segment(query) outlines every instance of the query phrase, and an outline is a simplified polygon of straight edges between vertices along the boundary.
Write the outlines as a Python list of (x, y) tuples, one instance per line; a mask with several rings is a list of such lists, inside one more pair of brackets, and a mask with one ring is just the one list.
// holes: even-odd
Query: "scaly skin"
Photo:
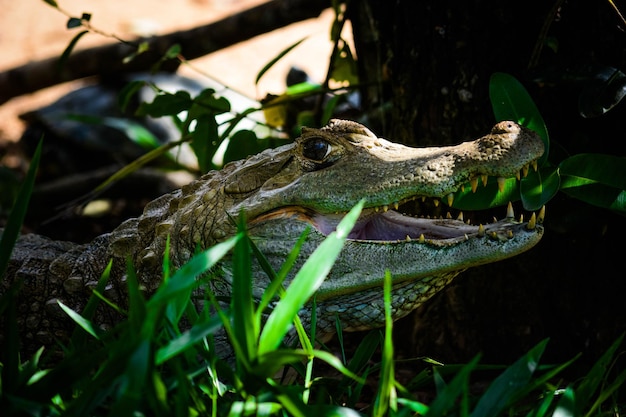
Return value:
[[(233, 222), (244, 211), (248, 220), (250, 235), (275, 269), (279, 269), (290, 250), (305, 229), (313, 225), (296, 264), (296, 270), (335, 226), (342, 216), (362, 199), (366, 199), (365, 207), (334, 267), (316, 295), (318, 306), (318, 333), (324, 337), (333, 334), (336, 315), (347, 331), (377, 327), (383, 323), (382, 282), (386, 269), (392, 273), (394, 284), (392, 306), (395, 319), (402, 317), (447, 285), (458, 273), (470, 267), (511, 257), (530, 248), (540, 240), (544, 229), (533, 219), (530, 224), (515, 221), (510, 212), (504, 220), (480, 228), (455, 220), (412, 218), (389, 209), (418, 198), (447, 198), (463, 186), (474, 183), (482, 176), (513, 177), (543, 154), (543, 144), (536, 134), (512, 122), (500, 122), (483, 138), (453, 146), (417, 149), (385, 141), (355, 122), (335, 120), (322, 129), (303, 129), (302, 136), (293, 143), (232, 163), (148, 204), (140, 217), (126, 221), (111, 233), (100, 236), (87, 246), (54, 241), (35, 235), (25, 235), (18, 241), (7, 276), (0, 287), (3, 293), (16, 277), (24, 280), (17, 312), (27, 350), (54, 343), (55, 338), (65, 341), (73, 324), (55, 303), (57, 299), (80, 312), (109, 260), (113, 258), (113, 269), (105, 295), (122, 306), (127, 303), (124, 269), (127, 257), (133, 261), (140, 280), (148, 295), (158, 287), (161, 277), (161, 262), (168, 234), (173, 266), (182, 266), (199, 246), (205, 249), (235, 234)], [(232, 275), (227, 258), (210, 286), (216, 295), (230, 296)], [(94, 321), (105, 327), (115, 323), (121, 318), (109, 309), (101, 308)], [(254, 264), (254, 295), (261, 296), (269, 278)], [(308, 323), (309, 307), (304, 307), (301, 316)]]

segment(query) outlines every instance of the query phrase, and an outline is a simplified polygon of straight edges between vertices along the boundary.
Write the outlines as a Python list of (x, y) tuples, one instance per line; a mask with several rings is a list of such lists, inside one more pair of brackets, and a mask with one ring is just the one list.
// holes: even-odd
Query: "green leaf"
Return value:
[(162, 347), (156, 352), (155, 363), (157, 366), (161, 365), (172, 358), (189, 349), (195, 344), (201, 341), (208, 336), (217, 332), (222, 326), (221, 318), (218, 316), (214, 316), (206, 321), (196, 324), (190, 329), (184, 332), (177, 337), (170, 340), (166, 345)]
[(125, 112), (133, 96), (142, 88), (146, 86), (146, 82), (141, 80), (135, 80), (127, 83), (119, 92), (117, 101), (120, 108), (122, 112)]
[(495, 177), (489, 177), (486, 187), (479, 183), (477, 192), (472, 192), (469, 184), (466, 185), (463, 190), (456, 191), (452, 207), (462, 210), (480, 210), (505, 205), (510, 201), (516, 201), (520, 199), (519, 184), (517, 180), (513, 178), (506, 180), (503, 191), (499, 193), (497, 181)]
[(66, 24), (66, 28), (69, 29), (71, 29), (82, 26), (82, 19), (80, 18), (74, 17), (70, 17), (67, 22)]
[(179, 44), (175, 44), (171, 46), (170, 46), (164, 55), (164, 58), (168, 59), (172, 59), (177, 58), (177, 57), (181, 52), (181, 47)]
[(561, 176), (561, 190), (571, 196), (582, 200), (590, 204), (623, 212), (626, 211), (626, 159), (612, 155), (596, 154), (577, 154), (561, 162), (559, 169)]
[[(224, 97), (216, 96), (215, 89), (203, 89), (194, 99), (192, 111), (194, 111), (193, 115), (203, 112), (207, 112), (213, 115), (222, 114), (231, 110), (230, 102)], [(199, 109), (201, 112), (196, 113)]]
[(77, 34), (70, 42), (64, 51), (59, 59), (58, 64), (58, 70), (61, 71), (68, 59), (70, 55), (77, 43), (79, 39), (83, 37), (86, 34), (90, 31), (84, 30)]
[[(479, 355), (463, 366), (450, 383), (444, 386), (442, 390), (438, 392), (438, 394), (434, 401), (429, 406), (425, 417), (436, 417), (448, 415), (448, 411), (452, 410), (456, 406), (458, 397), (469, 390), (469, 378), (470, 374), (476, 367), (479, 361), (480, 357)], [(434, 368), (435, 377), (439, 374), (436, 368)]]
[(190, 108), (193, 103), (193, 101), (190, 95), (187, 91), (179, 91), (174, 94), (165, 93), (157, 96), (155, 98), (151, 103), (142, 103), (137, 111), (138, 116), (143, 116), (148, 115), (153, 117), (172, 116), (177, 114)]
[(523, 205), (525, 210), (531, 211), (538, 210), (554, 197), (559, 190), (560, 180), (558, 169), (547, 166), (540, 169), (536, 172), (530, 171), (527, 177), (521, 179), (520, 184), (520, 192)]
[(235, 243), (241, 238), (240, 234), (235, 236), (212, 247), (194, 256), (172, 275), (171, 278), (158, 288), (157, 292), (148, 301), (148, 309), (161, 305), (183, 293), (198, 286), (203, 282), (197, 279), (216, 265), (223, 256), (234, 247)]
[(275, 64), (287, 54), (305, 40), (308, 38), (304, 37), (288, 47), (282, 51), (275, 57), (271, 60), (260, 70), (255, 79), (255, 85), (258, 85), (259, 81), (266, 72)]
[(195, 129), (192, 133), (192, 137), (193, 139), (190, 145), (197, 159), (200, 172), (205, 173), (209, 171), (212, 167), (212, 159), (219, 145), (219, 144), (216, 140), (218, 136), (218, 126), (214, 115), (206, 114), (197, 116)]
[[(258, 336), (258, 328), (254, 312), (253, 286), (251, 260), (251, 249), (248, 239), (239, 239), (235, 247), (233, 255), (233, 278), (231, 303), (233, 315), (233, 325), (234, 335), (244, 352), (238, 352), (237, 359), (254, 359), (256, 352), (255, 343)], [(242, 210), (237, 226), (239, 233), (245, 234), (245, 216)], [(243, 354), (243, 358), (239, 357)]]
[(565, 391), (558, 402), (552, 415), (554, 417), (573, 417), (583, 415), (576, 412), (576, 395), (574, 389), (571, 387), (567, 387)]
[(493, 74), (490, 79), (489, 90), (490, 99), (495, 117), (497, 121), (501, 121), (508, 120), (515, 121), (528, 128), (536, 132), (543, 139), (545, 150), (544, 154), (539, 161), (539, 165), (543, 166), (549, 154), (549, 137), (545, 123), (537, 107), (525, 88), (519, 81), (509, 74), (497, 72)]
[(548, 341), (546, 338), (529, 351), (521, 358), (508, 368), (492, 382), (487, 390), (481, 397), (471, 416), (496, 416), (500, 415), (507, 405), (515, 398), (519, 391), (524, 389), (529, 382), (533, 374), (539, 365), (539, 361), (546, 347)]
[(224, 163), (239, 160), (258, 153), (267, 148), (263, 145), (270, 141), (259, 141), (255, 133), (249, 130), (241, 130), (236, 132), (230, 137), (227, 149), (224, 154)]
[(353, 56), (348, 43), (342, 42), (342, 46), (337, 52), (334, 59), (332, 72), (330, 78), (339, 83), (351, 85), (356, 85), (358, 82), (358, 72), (356, 62)]
[(93, 336), (94, 338), (99, 339), (98, 331), (92, 323), (70, 308), (61, 302), (62, 301), (57, 300), (57, 302), (62, 309), (68, 316), (89, 334)]
[(259, 354), (270, 352), (278, 347), (289, 329), (294, 318), (303, 305), (315, 292), (319, 288), (329, 272), (341, 250), (348, 234), (354, 225), (363, 207), (364, 201), (361, 201), (344, 217), (337, 227), (319, 246), (307, 260), (292, 281), (284, 296), (269, 316), (261, 334), (259, 342)]
[(624, 334), (621, 334), (596, 362), (580, 384), (576, 389), (576, 411), (575, 415), (584, 415), (584, 410), (588, 408), (592, 405), (592, 399), (597, 390), (605, 381), (607, 377), (607, 373), (610, 368), (610, 364), (614, 359), (615, 354), (623, 341)]
[(391, 300), (392, 284), (392, 279), (391, 274), (388, 270), (385, 272), (384, 287), (385, 328), (380, 377), (378, 389), (373, 408), (373, 417), (381, 417), (387, 415), (390, 410), (397, 411), (395, 384), (394, 373), (394, 359), (393, 361), (394, 349), (392, 335), (392, 329), (393, 325)]

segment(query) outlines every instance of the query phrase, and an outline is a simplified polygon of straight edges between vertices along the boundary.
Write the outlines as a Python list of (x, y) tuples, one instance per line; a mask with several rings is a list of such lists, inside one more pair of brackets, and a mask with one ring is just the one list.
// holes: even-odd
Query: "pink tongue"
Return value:
[[(476, 228), (457, 220), (440, 220), (422, 219), (404, 216), (394, 211), (387, 212), (361, 217), (349, 235), (349, 239), (381, 241), (391, 241), (404, 240), (408, 236), (412, 239), (417, 239), (422, 234), (429, 239), (442, 239), (458, 237), (466, 233), (474, 233)], [(314, 220), (318, 229), (322, 234), (327, 235), (334, 230), (341, 217), (342, 216), (316, 216)]]

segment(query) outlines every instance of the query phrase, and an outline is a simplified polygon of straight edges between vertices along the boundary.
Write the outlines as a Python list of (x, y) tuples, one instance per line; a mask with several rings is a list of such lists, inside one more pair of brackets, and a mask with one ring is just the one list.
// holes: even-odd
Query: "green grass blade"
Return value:
[[(11, 392), (18, 380), (20, 359), (19, 354), (19, 339), (17, 325), (17, 317), (16, 296), (20, 282), (14, 282), (9, 290), (0, 299), (0, 313), (5, 321), (5, 338), (0, 353), (4, 368), (1, 373), (2, 381), (0, 388), (6, 392)], [(34, 184), (37, 170), (41, 155), (42, 141), (40, 141), (36, 149), (24, 181), (21, 187), (8, 219), (6, 226), (0, 238), (0, 279), (7, 279), (5, 275), (13, 248), (18, 237), (23, 223)], [(7, 309), (9, 314), (4, 314)]]
[(156, 293), (152, 296), (148, 302), (148, 309), (157, 306), (188, 292), (190, 290), (202, 284), (197, 278), (215, 266), (235, 245), (238, 240), (241, 239), (241, 235), (236, 235), (194, 256), (185, 264), (172, 275), (170, 279), (160, 286)]
[(57, 303), (66, 314), (85, 331), (92, 336), (97, 339), (99, 339), (99, 333), (95, 326), (88, 320), (61, 302), (61, 301), (57, 300)]
[(299, 310), (304, 304), (315, 292), (325, 279), (341, 250), (350, 230), (354, 225), (362, 209), (364, 201), (360, 201), (344, 218), (337, 227), (336, 231), (329, 235), (312, 254), (295, 276), (285, 295), (270, 315), (261, 334), (259, 345), (259, 354), (267, 353), (277, 348), (286, 334)]
[[(233, 327), (234, 335), (243, 351), (244, 358), (253, 359), (256, 355), (256, 343), (260, 324), (255, 316), (254, 301), (252, 291), (253, 284), (251, 263), (252, 255), (248, 238), (238, 239), (238, 241), (235, 246), (233, 256), (233, 275), (231, 305), (231, 309), (233, 313)], [(245, 233), (245, 217), (242, 211), (238, 225), (238, 229), (239, 233)], [(237, 359), (243, 359), (239, 354)]]
[(572, 417), (581, 416), (576, 411), (576, 396), (575, 392), (571, 387), (567, 387), (557, 404), (553, 414), (551, 415), (554, 417)]
[(7, 223), (0, 238), (0, 277), (4, 277), (14, 245), (19, 235), (27, 210), (35, 180), (38, 167), (41, 155), (42, 141), (40, 141), (34, 153), (27, 173), (22, 186), (8, 218)]
[(262, 68), (257, 75), (255, 79), (255, 85), (257, 85), (260, 80), (267, 71), (275, 64), (287, 54), (292, 50), (302, 43), (308, 37), (304, 37), (286, 48), (282, 51)]
[(576, 415), (583, 415), (583, 410), (590, 406), (591, 401), (594, 394), (606, 378), (606, 374), (610, 368), (610, 364), (613, 359), (616, 352), (623, 340), (624, 335), (623, 333), (595, 363), (582, 382), (576, 389)]
[[(469, 389), (469, 378), (470, 374), (476, 367), (481, 356), (477, 355), (472, 360), (462, 367), (449, 384), (442, 387), (434, 401), (430, 405), (426, 414), (426, 417), (435, 417), (447, 415), (448, 411), (452, 410), (457, 404), (458, 397)], [(435, 368), (435, 376), (438, 375)]]
[(376, 417), (386, 416), (391, 408), (392, 412), (397, 411), (396, 393), (394, 385), (395, 384), (394, 371), (394, 359), (393, 361), (394, 349), (392, 335), (393, 322), (391, 310), (391, 301), (392, 279), (390, 272), (386, 270), (384, 282), (384, 296), (385, 324), (384, 343), (383, 348), (379, 387), (375, 400), (372, 415)]
[(492, 382), (487, 391), (483, 394), (471, 415), (484, 417), (499, 415), (515, 396), (518, 392), (526, 387), (539, 364), (539, 361), (549, 340), (545, 339), (530, 350), (521, 358), (508, 368)]
[(208, 321), (198, 323), (188, 330), (184, 332), (179, 336), (171, 340), (164, 346), (159, 349), (156, 353), (155, 361), (156, 365), (160, 365), (186, 350), (210, 335), (213, 334), (222, 327), (221, 317), (215, 316), (207, 320)]

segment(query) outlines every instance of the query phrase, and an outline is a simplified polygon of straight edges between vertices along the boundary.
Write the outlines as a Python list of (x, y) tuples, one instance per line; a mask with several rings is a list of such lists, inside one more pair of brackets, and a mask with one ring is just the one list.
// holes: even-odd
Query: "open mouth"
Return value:
[[(533, 213), (525, 224), (523, 214), (516, 219), (512, 204), (509, 203), (504, 217), (499, 220), (495, 219), (482, 223), (464, 219), (464, 215), (460, 212), (454, 219), (450, 214), (442, 215), (427, 215), (414, 213), (415, 204), (407, 204), (399, 205), (397, 209), (381, 208), (367, 208), (363, 210), (348, 238), (355, 241), (365, 241), (375, 243), (410, 242), (414, 241), (436, 245), (449, 245), (478, 236), (486, 236), (500, 240), (506, 240), (512, 238), (514, 233), (522, 226), (531, 231), (544, 221), (545, 213), (545, 208), (541, 209), (538, 214)], [(343, 217), (343, 213), (331, 214), (324, 214), (315, 212), (305, 208), (289, 206), (277, 209), (258, 217), (252, 223), (281, 218), (292, 218), (309, 223), (323, 235), (327, 235), (333, 232)], [(403, 214), (403, 210), (413, 208), (412, 214)]]
[[(487, 223), (473, 223), (469, 220), (465, 220), (462, 211), (455, 219), (448, 213), (444, 216), (424, 216), (420, 217), (401, 213), (403, 207), (401, 206), (396, 210), (365, 209), (362, 213), (348, 238), (353, 240), (386, 242), (411, 241), (427, 242), (433, 244), (450, 244), (476, 236), (482, 236), (486, 235), (496, 239), (508, 239), (512, 237), (515, 228), (524, 223), (523, 215), (516, 219), (512, 204), (509, 203), (504, 217), (500, 220), (494, 219)], [(312, 224), (322, 233), (326, 235), (333, 231), (342, 216), (336, 215), (318, 215), (312, 217)], [(545, 216), (545, 208), (542, 208), (537, 216), (534, 212), (526, 224), (527, 229), (531, 230), (535, 228), (537, 223), (541, 224)]]

